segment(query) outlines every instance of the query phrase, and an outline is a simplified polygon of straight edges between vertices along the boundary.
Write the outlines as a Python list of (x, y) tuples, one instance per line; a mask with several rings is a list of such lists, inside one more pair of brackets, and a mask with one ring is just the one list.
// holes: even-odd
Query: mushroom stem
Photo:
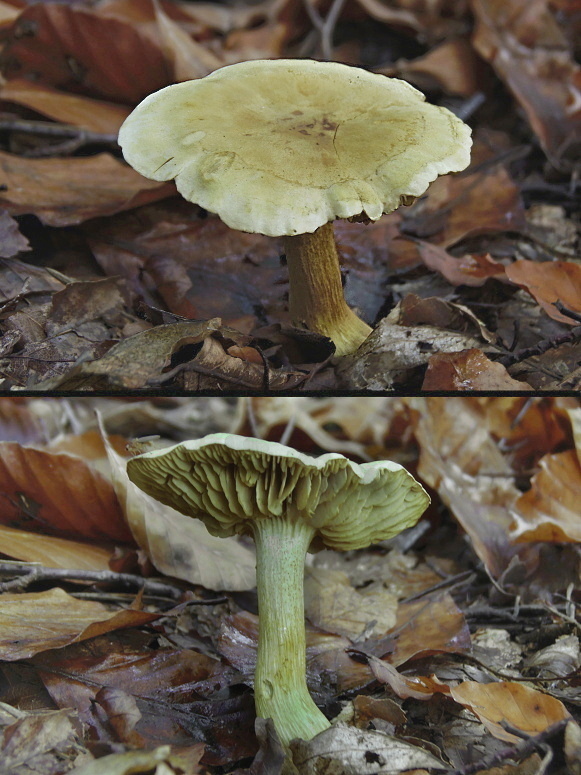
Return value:
[(327, 223), (312, 233), (284, 237), (283, 242), (288, 266), (290, 286), (289, 307), (292, 321), (295, 325), (308, 328), (331, 338), (336, 347), (336, 355), (345, 355), (356, 350), (369, 335), (372, 329), (351, 310), (344, 298), (339, 261), (334, 236), (332, 223)]
[(257, 584), (259, 615), (259, 636), (254, 688), (257, 715), (264, 718), (272, 718), (282, 744), (286, 749), (293, 738), (309, 739), (330, 726), (329, 722), (315, 704), (308, 691), (306, 681), (306, 645), (304, 615), (304, 558), (315, 532), (308, 524), (290, 522), (284, 519), (272, 517), (268, 519), (258, 519), (254, 525), (254, 536), (257, 552)]

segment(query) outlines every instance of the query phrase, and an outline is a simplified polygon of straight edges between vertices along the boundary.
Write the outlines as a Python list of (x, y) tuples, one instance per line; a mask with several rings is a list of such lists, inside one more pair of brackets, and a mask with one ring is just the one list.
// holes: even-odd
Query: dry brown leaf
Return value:
[(65, 92), (46, 85), (31, 82), (20, 78), (7, 81), (0, 88), (0, 99), (27, 107), (56, 121), (91, 131), (107, 134), (116, 134), (130, 110), (122, 106), (107, 102)]
[[(16, 77), (92, 97), (132, 105), (140, 101), (152, 92), (171, 83), (170, 69), (157, 45), (132, 24), (117, 18), (104, 16), (95, 9), (62, 3), (39, 3), (25, 8), (16, 20), (3, 52), (5, 64), (4, 74), (8, 79)], [(103, 45), (108, 41), (115, 41), (115, 46)]]
[(128, 166), (106, 153), (84, 158), (70, 158), (30, 159), (0, 152), (0, 177), (4, 188), (0, 193), (0, 203), (13, 215), (33, 213), (45, 224), (53, 226), (66, 226), (79, 223), (90, 218), (111, 214), (136, 207), (166, 197), (173, 192), (173, 184), (155, 182), (144, 178)]
[(513, 539), (518, 542), (535, 541), (568, 542), (581, 542), (581, 520), (579, 514), (579, 504), (581, 496), (581, 465), (574, 449), (563, 452), (544, 456), (540, 461), (540, 471), (532, 478), (531, 488), (516, 501), (513, 512), (515, 521), (512, 533)]
[(81, 746), (82, 732), (75, 709), (56, 710), (37, 713), (22, 714), (10, 724), (5, 726), (0, 737), (0, 755), (3, 772), (17, 775), (26, 772), (32, 775), (59, 775), (62, 771), (63, 760), (70, 764), (76, 759), (84, 762), (92, 756)]
[(490, 278), (501, 279), (505, 278), (505, 268), (503, 264), (494, 260), (489, 254), (469, 254), (459, 257), (453, 256), (440, 246), (423, 241), (417, 241), (417, 249), (425, 265), (429, 268), (440, 273), (450, 283), (455, 286), (462, 285), (477, 287), (481, 286)]
[(360, 591), (353, 588), (346, 573), (324, 568), (311, 567), (306, 569), (304, 586), (305, 592), (305, 614), (314, 625), (327, 632), (345, 636), (355, 641), (364, 634), (368, 637), (373, 634), (383, 634), (396, 623), (397, 596), (385, 589), (366, 594), (364, 590)]
[(420, 448), (419, 474), (423, 481), (438, 491), (439, 496), (469, 535), (475, 551), (493, 576), (498, 577), (505, 569), (516, 550), (509, 535), (512, 518), (510, 510), (520, 493), (514, 483), (514, 473), (498, 446), (498, 442), (483, 418), (481, 406), (469, 398), (407, 398), (407, 403), (413, 410), (413, 425)]
[(508, 732), (502, 727), (500, 722), (504, 721), (528, 735), (535, 736), (553, 724), (570, 716), (562, 702), (548, 695), (521, 683), (506, 681), (484, 684), (471, 681), (465, 681), (450, 689), (450, 693), (454, 700), (470, 709), (496, 738), (512, 743), (518, 742), (520, 738)]
[(479, 349), (470, 349), (455, 353), (441, 353), (431, 356), (421, 389), (427, 391), (492, 391), (499, 392), (532, 391), (532, 387), (526, 383), (513, 379), (503, 365), (492, 361)]
[(141, 626), (158, 618), (163, 614), (127, 609), (111, 613), (101, 602), (80, 600), (68, 594), (58, 587), (41, 593), (3, 593), (0, 597), (0, 658), (6, 661), (26, 659), (40, 652), (58, 648), (119, 629)]
[(342, 358), (336, 370), (340, 388), (350, 390), (386, 390), (406, 381), (411, 370), (426, 364), (434, 351), (455, 352), (480, 346), (482, 342), (473, 335), (445, 330), (429, 325), (416, 325), (410, 326), (400, 325), (395, 322), (399, 318), (400, 309), (398, 305), (389, 315), (381, 321), (360, 348), (353, 354)]
[[(389, 662), (396, 667), (414, 658), (436, 653), (463, 653), (469, 651), (471, 643), (469, 628), (461, 611), (447, 592), (430, 598), (402, 604), (398, 607), (395, 629), (397, 634), (393, 650), (389, 656)], [(387, 639), (391, 638), (388, 632)]]
[(37, 389), (81, 390), (86, 389), (136, 389), (161, 384), (172, 376), (169, 369), (172, 357), (181, 347), (201, 342), (220, 328), (221, 320), (217, 318), (209, 321), (200, 321), (163, 325), (152, 328), (125, 339), (111, 347), (105, 355), (99, 359), (77, 365), (60, 378), (37, 385)]
[(581, 131), (581, 68), (575, 61), (564, 31), (560, 29), (547, 0), (513, 0), (509, 3), (492, 0), (471, 0), (476, 22), (476, 27), (473, 40), (477, 52), (494, 67), (498, 75), (510, 89), (525, 112), (533, 130), (550, 159), (556, 164), (575, 147), (575, 139)]
[(175, 21), (170, 18), (164, 11), (160, 3), (156, 0), (155, 5), (155, 13), (162, 50), (168, 62), (172, 62), (173, 72), (172, 81), (184, 81), (203, 77), (226, 63), (209, 49), (196, 41)]
[(379, 682), (389, 685), (396, 695), (402, 699), (406, 699), (411, 697), (415, 699), (426, 700), (430, 699), (434, 693), (449, 693), (451, 687), (440, 681), (435, 675), (429, 676), (406, 676), (402, 674), (392, 665), (374, 656), (368, 656), (368, 662), (374, 676)]
[[(519, 187), (513, 182), (508, 173), (501, 165), (470, 174), (470, 168), (460, 176), (442, 176), (432, 183), (425, 199), (419, 200), (404, 216), (405, 230), (421, 238), (429, 236), (431, 241), (445, 248), (449, 247), (464, 239), (477, 235), (523, 229), (526, 223), (524, 207)], [(476, 138), (472, 154), (474, 164), (478, 164), (490, 151)]]
[(114, 450), (103, 431), (103, 436), (112, 473), (113, 485), (124, 510), (127, 521), (140, 548), (144, 550), (156, 568), (161, 572), (213, 590), (246, 590), (255, 587), (255, 556), (251, 549), (241, 544), (236, 537), (220, 538), (211, 535), (200, 520), (190, 518), (159, 502), (147, 495), (129, 480), (126, 471), (126, 460)]
[(50, 531), (60, 536), (90, 539), (106, 542), (131, 542), (131, 534), (125, 523), (120, 507), (111, 484), (84, 461), (72, 455), (52, 452), (3, 441), (0, 445), (0, 521), (11, 526), (35, 527), (44, 532)]
[(373, 71), (401, 78), (409, 81), (422, 91), (428, 91), (436, 86), (450, 94), (457, 94), (467, 98), (482, 88), (483, 68), (468, 41), (462, 37), (446, 40), (439, 45), (431, 49), (424, 55), (413, 60), (400, 59), (393, 66), (373, 69)]
[(20, 232), (18, 224), (6, 211), (0, 211), (0, 257), (5, 258), (11, 258), (19, 253), (31, 250), (31, 248), (27, 238)]
[(539, 262), (526, 260), (519, 260), (506, 267), (506, 275), (510, 281), (527, 290), (535, 299), (550, 317), (560, 322), (578, 325), (578, 321), (558, 311), (553, 303), (559, 301), (567, 308), (581, 315), (581, 265), (568, 261)]
[(109, 560), (111, 556), (111, 551), (94, 543), (87, 543), (30, 532), (0, 525), (0, 545), (2, 554), (22, 561), (39, 563), (46, 567), (55, 568), (82, 570), (109, 570)]

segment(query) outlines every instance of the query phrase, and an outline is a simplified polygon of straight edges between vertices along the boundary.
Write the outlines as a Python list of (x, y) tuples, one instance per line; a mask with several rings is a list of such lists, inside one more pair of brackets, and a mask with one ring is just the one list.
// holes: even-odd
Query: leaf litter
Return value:
[[(389, 458), (405, 464), (431, 492), (433, 503), (418, 526), (390, 541), (354, 553), (324, 551), (309, 557), (306, 570), (307, 680), (311, 694), (334, 724), (312, 740), (291, 744), (298, 772), (395, 773), (417, 770), (465, 775), (502, 766), (502, 772), (574, 772), (579, 753), (579, 532), (574, 510), (575, 487), (581, 486), (579, 399), (554, 397), (320, 398), (70, 398), (26, 398), (0, 400), (0, 434), (3, 460), (19, 462), (9, 468), (14, 493), (0, 502), (0, 526), (7, 531), (0, 560), (0, 751), (11, 772), (65, 773), (158, 772), (282, 774), (284, 760), (272, 726), (255, 720), (252, 693), (258, 621), (253, 577), (241, 583), (243, 562), (252, 570), (251, 547), (242, 539), (184, 538), (186, 526), (161, 515), (159, 504), (130, 496), (123, 465), (129, 456), (145, 449), (222, 429), (279, 441), (313, 454), (338, 450), (359, 462)], [(51, 483), (75, 480), (64, 498)]]
[[(576, 390), (580, 385), (580, 330), (578, 159), (581, 74), (575, 58), (575, 3), (523, 0), (420, 3), (402, 0), (387, 5), (377, 0), (325, 3), (303, 0), (229, 4), (109, 0), (26, 4), (12, 0), (1, 5), (0, 223), (1, 249), (0, 387), (4, 390), (92, 391), (159, 388), (191, 391), (272, 392), (341, 390), (452, 391)], [(347, 300), (376, 331), (348, 367), (325, 338), (293, 327), (289, 321), (287, 272), (278, 240), (231, 231), (216, 218), (176, 196), (174, 185), (145, 180), (123, 162), (115, 137), (123, 120), (143, 97), (173, 82), (202, 77), (222, 66), (252, 59), (277, 57), (331, 59), (403, 78), (426, 92), (429, 100), (453, 109), (473, 126), (475, 142), (471, 166), (462, 174), (438, 179), (418, 201), (370, 225), (338, 222), (336, 232)], [(470, 337), (455, 319), (442, 320), (436, 308), (426, 308), (422, 325), (392, 318), (409, 298), (439, 298), (470, 310), (478, 323)], [(140, 369), (152, 334), (165, 325), (198, 326), (203, 338), (186, 343), (178, 333), (148, 369)], [(50, 301), (69, 285), (68, 328), (56, 333), (60, 304)], [(97, 301), (106, 280), (116, 288), (105, 311)], [(21, 279), (16, 288), (9, 276), (15, 271)], [(103, 41), (116, 40), (114, 53)], [(46, 294), (35, 292), (42, 281)]]

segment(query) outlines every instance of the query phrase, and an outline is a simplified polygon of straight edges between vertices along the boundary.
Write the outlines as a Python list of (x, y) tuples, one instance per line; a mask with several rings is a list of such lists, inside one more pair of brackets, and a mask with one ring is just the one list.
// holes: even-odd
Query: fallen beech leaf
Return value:
[(27, 238), (20, 232), (18, 224), (6, 211), (0, 211), (0, 257), (5, 258), (11, 258), (21, 252), (32, 250)]
[(111, 551), (98, 545), (19, 530), (0, 524), (0, 544), (2, 554), (27, 562), (41, 563), (44, 567), (81, 570), (109, 570), (109, 560), (111, 556)]
[(18, 78), (6, 82), (0, 88), (0, 99), (25, 106), (56, 121), (91, 131), (107, 134), (116, 134), (130, 111), (129, 109), (112, 103), (72, 94), (44, 85)]
[[(328, 632), (345, 636), (355, 640), (365, 634), (368, 638), (372, 633), (381, 634), (392, 628), (396, 620), (397, 596), (385, 589), (370, 594), (353, 588), (346, 573), (340, 571), (314, 567), (309, 567), (305, 574), (305, 612), (308, 619), (316, 626)], [(371, 622), (375, 623), (370, 630)]]
[(86, 281), (72, 282), (52, 296), (51, 307), (46, 325), (47, 336), (53, 337), (70, 328), (78, 329), (83, 323), (105, 317), (109, 314), (113, 317), (123, 309), (125, 303), (123, 283), (117, 277)]
[(465, 681), (456, 686), (450, 687), (450, 693), (454, 700), (470, 709), (496, 738), (512, 743), (518, 742), (519, 738), (504, 729), (499, 722), (505, 721), (512, 726), (531, 736), (537, 735), (553, 724), (570, 716), (564, 705), (559, 700), (521, 683), (506, 681), (484, 684), (471, 681)]
[[(95, 761), (80, 766), (69, 771), (68, 775), (146, 775), (153, 772), (163, 775), (171, 775), (176, 771), (168, 765), (172, 762), (171, 747), (167, 745), (150, 750), (130, 750), (123, 753), (110, 754), (99, 758)], [(196, 770), (192, 770), (190, 775), (195, 775)]]
[(432, 90), (435, 85), (447, 93), (460, 95), (466, 98), (470, 97), (481, 87), (483, 76), (483, 68), (468, 41), (463, 36), (447, 40), (431, 49), (424, 55), (411, 60), (400, 59), (393, 66), (373, 69), (374, 71), (390, 76), (395, 76), (409, 81), (423, 91)]
[(87, 389), (97, 390), (104, 389), (136, 389), (161, 384), (172, 376), (168, 371), (172, 356), (183, 346), (200, 343), (220, 328), (221, 322), (219, 317), (208, 321), (197, 321), (157, 326), (127, 338), (110, 348), (104, 356), (97, 360), (75, 366), (62, 377), (36, 385), (38, 389), (80, 390)]
[(581, 542), (581, 520), (579, 516), (579, 505), (581, 494), (581, 466), (576, 451), (568, 450), (564, 452), (544, 456), (539, 462), (540, 470), (531, 480), (531, 488), (516, 501), (513, 512), (515, 522), (512, 531), (512, 536), (515, 541), (522, 542), (530, 541)]
[(514, 482), (514, 472), (499, 448), (497, 440), (483, 418), (481, 405), (468, 397), (456, 398), (411, 398), (406, 401), (412, 410), (412, 424), (420, 450), (418, 473), (422, 480), (438, 491), (439, 496), (469, 535), (475, 551), (494, 577), (501, 575), (517, 550), (509, 536), (509, 529), (513, 520), (510, 510), (514, 502), (521, 494)]
[(390, 735), (377, 731), (362, 730), (339, 722), (307, 741), (296, 739), (290, 743), (293, 761), (303, 775), (317, 775), (324, 772), (339, 772), (343, 775), (391, 775), (409, 770), (436, 769), (446, 769), (445, 763), (424, 749)]
[(430, 699), (434, 693), (449, 693), (450, 687), (435, 676), (404, 676), (392, 665), (372, 655), (368, 657), (368, 663), (376, 679), (382, 683), (389, 685), (396, 695), (402, 699), (410, 698), (425, 700)]
[(502, 392), (519, 391), (533, 391), (532, 387), (524, 382), (514, 380), (503, 365), (488, 359), (481, 350), (475, 348), (453, 353), (439, 353), (430, 357), (422, 388), (425, 391), (498, 391)]
[(156, 21), (162, 48), (166, 58), (173, 66), (173, 76), (172, 81), (184, 81), (203, 77), (226, 63), (209, 49), (196, 41), (183, 29), (165, 13), (160, 3), (156, 1), (155, 6)]
[(370, 390), (383, 390), (391, 388), (395, 385), (407, 381), (410, 370), (427, 363), (430, 357), (435, 351), (452, 352), (478, 347), (481, 343), (478, 339), (467, 334), (439, 329), (434, 326), (422, 325), (406, 326), (393, 323), (393, 310), (389, 317), (382, 320), (359, 349), (355, 353), (342, 358), (336, 369), (340, 388), (351, 390), (365, 389)]
[(147, 554), (156, 568), (165, 574), (186, 580), (213, 590), (246, 590), (255, 587), (255, 556), (252, 550), (241, 544), (237, 537), (219, 538), (211, 535), (200, 520), (190, 518), (150, 497), (130, 481), (126, 472), (126, 460), (113, 449), (106, 435), (102, 430), (112, 474), (114, 487), (136, 541)]
[(58, 587), (39, 593), (3, 593), (0, 597), (0, 658), (7, 661), (26, 659), (40, 652), (58, 648), (119, 629), (141, 626), (158, 618), (163, 614), (128, 609), (112, 612), (99, 602), (80, 600), (68, 594)]
[[(462, 612), (448, 593), (443, 593), (430, 598), (398, 605), (396, 624), (394, 628), (398, 634), (388, 661), (396, 667), (411, 659), (437, 653), (463, 653), (470, 650), (471, 642), (469, 628)], [(389, 632), (386, 640), (391, 640)]]
[(126, 697), (125, 708), (136, 705), (141, 715), (133, 729), (127, 730), (129, 739), (140, 736), (148, 746), (170, 743), (176, 753), (183, 751), (186, 759), (199, 753), (199, 744), (205, 742), (204, 763), (208, 765), (223, 765), (253, 755), (257, 748), (252, 728), (255, 716), (251, 693), (231, 693), (227, 689), (233, 678), (231, 670), (213, 658), (192, 650), (151, 646), (151, 633), (133, 630), (122, 633), (113, 633), (40, 654), (32, 658), (32, 663), (57, 707), (75, 708), (90, 737), (102, 737), (104, 723)]
[(4, 187), (0, 192), (0, 203), (13, 215), (33, 213), (44, 223), (51, 226), (68, 226), (99, 216), (108, 215), (136, 207), (168, 196), (173, 190), (173, 184), (161, 183), (145, 179), (128, 166), (106, 153), (84, 158), (67, 158), (31, 159), (0, 152), (0, 181)]
[(16, 527), (20, 526), (29, 528), (33, 525), (44, 532), (51, 531), (62, 537), (71, 537), (113, 542), (131, 542), (131, 534), (124, 521), (120, 507), (111, 484), (100, 474), (79, 458), (71, 455), (46, 451), (9, 442), (1, 442), (0, 449), (0, 522)]
[(503, 264), (494, 260), (489, 254), (467, 254), (458, 258), (453, 256), (440, 246), (422, 241), (417, 241), (417, 248), (425, 265), (429, 268), (442, 274), (448, 282), (455, 286), (462, 285), (477, 287), (481, 286), (490, 278), (501, 279), (505, 277), (505, 268)]
[(581, 86), (581, 68), (576, 62), (565, 31), (560, 29), (550, 4), (544, 0), (511, 0), (510, 4), (492, 0), (474, 0), (472, 4), (476, 25), (473, 41), (476, 51), (489, 62), (517, 99), (548, 157), (558, 166), (562, 157), (573, 150), (581, 128), (581, 107), (579, 101)]
[[(9, 79), (14, 76), (60, 88), (122, 103), (135, 104), (151, 93), (171, 83), (169, 68), (160, 50), (150, 38), (143, 34), (133, 25), (123, 20), (101, 14), (95, 9), (62, 3), (39, 3), (25, 8), (19, 16), (5, 45), (5, 76)], [(114, 48), (103, 44), (107, 41), (115, 41)]]
[(560, 301), (570, 310), (581, 314), (581, 265), (567, 261), (542, 262), (519, 260), (506, 267), (506, 276), (512, 282), (527, 290), (551, 318), (564, 323), (578, 325), (578, 321), (558, 311), (554, 305), (555, 301)]
[[(460, 176), (442, 176), (432, 183), (425, 199), (421, 199), (404, 214), (404, 231), (421, 238), (429, 236), (431, 241), (445, 248), (449, 247), (468, 237), (484, 234), (522, 229), (526, 226), (525, 212), (520, 190), (503, 167), (497, 166), (470, 174), (470, 168)], [(476, 140), (473, 150), (473, 165), (485, 151)]]
[(264, 364), (261, 358), (259, 363), (228, 354), (221, 342), (213, 337), (209, 337), (204, 340), (201, 350), (196, 355), (190, 368), (186, 367), (184, 377), (186, 390), (222, 389), (231, 390), (241, 388), (245, 391), (249, 389), (255, 391), (268, 389), (273, 390), (291, 387), (298, 375), (286, 372), (274, 370)]
[(12, 723), (5, 726), (0, 737), (0, 755), (3, 772), (17, 774), (27, 772), (31, 774), (56, 775), (62, 771), (62, 763), (66, 760), (70, 765), (77, 757), (84, 761), (89, 753), (82, 749), (82, 733), (76, 713), (74, 709), (63, 710), (24, 714)]

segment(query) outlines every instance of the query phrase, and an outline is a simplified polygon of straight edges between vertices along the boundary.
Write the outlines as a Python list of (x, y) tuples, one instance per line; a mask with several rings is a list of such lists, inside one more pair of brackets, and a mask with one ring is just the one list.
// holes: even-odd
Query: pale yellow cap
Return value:
[(202, 79), (171, 85), (147, 97), (126, 119), (118, 136), (126, 161), (144, 176), (160, 181), (174, 179), (183, 197), (218, 215), (228, 226), (243, 231), (275, 236), (309, 233), (331, 220), (365, 214), (371, 221), (397, 208), (406, 199), (420, 196), (438, 175), (462, 170), (470, 163), (471, 129), (447, 109), (426, 103), (424, 95), (406, 82), (334, 62), (284, 59), (248, 61), (220, 68)]

